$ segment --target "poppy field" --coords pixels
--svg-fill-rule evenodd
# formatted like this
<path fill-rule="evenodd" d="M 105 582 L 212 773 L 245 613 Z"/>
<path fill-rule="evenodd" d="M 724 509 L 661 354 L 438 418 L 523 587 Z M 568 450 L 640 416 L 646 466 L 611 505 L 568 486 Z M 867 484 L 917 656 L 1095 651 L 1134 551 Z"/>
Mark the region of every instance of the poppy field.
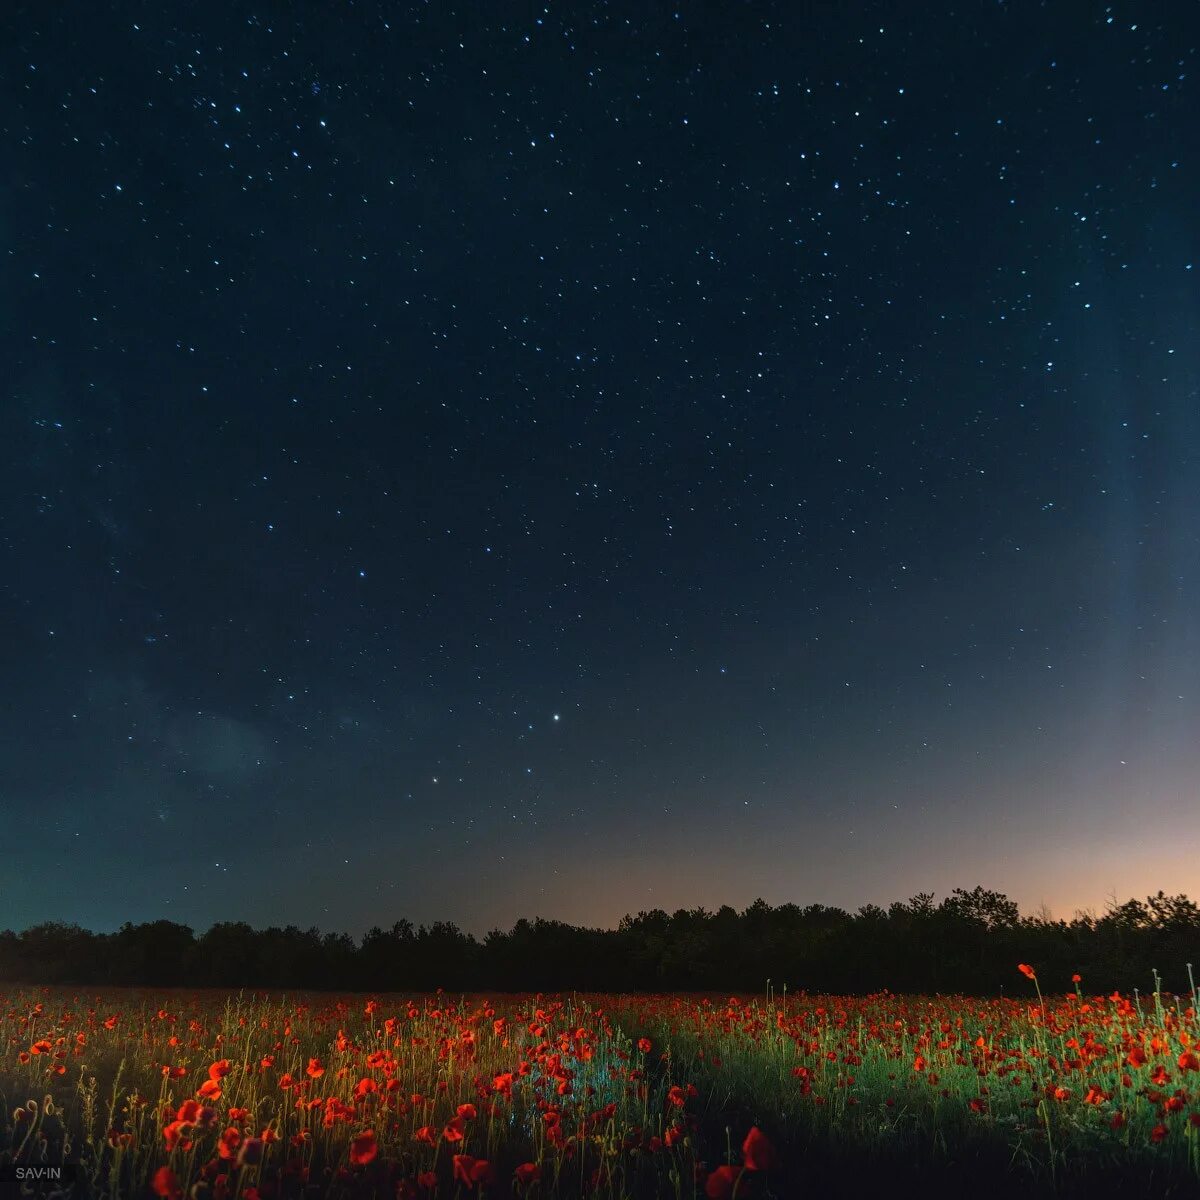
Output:
<path fill-rule="evenodd" d="M 1081 987 L 1045 993 L 1032 968 L 1022 966 L 1029 995 L 1002 999 L 909 996 L 699 995 L 349 996 L 28 988 L 3 993 L 0 1164 L 77 1163 L 76 1195 L 203 1200 L 304 1200 L 326 1196 L 404 1200 L 477 1197 L 728 1198 L 853 1195 L 907 1180 L 930 1196 L 970 1187 L 978 1194 L 1192 1195 L 1200 1179 L 1200 1031 L 1194 997 L 1089 995 Z"/>

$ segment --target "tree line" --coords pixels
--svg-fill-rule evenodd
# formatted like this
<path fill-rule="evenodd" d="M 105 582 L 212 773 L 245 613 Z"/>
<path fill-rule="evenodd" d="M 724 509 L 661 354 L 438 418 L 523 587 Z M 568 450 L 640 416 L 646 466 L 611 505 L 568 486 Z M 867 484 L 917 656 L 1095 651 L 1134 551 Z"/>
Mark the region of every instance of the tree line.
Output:
<path fill-rule="evenodd" d="M 291 926 L 257 930 L 242 922 L 220 922 L 198 936 L 188 926 L 164 920 L 126 925 L 109 934 L 55 921 L 20 931 L 0 930 L 0 980 L 11 983 L 387 991 L 637 991 L 706 990 L 749 993 L 765 988 L 854 993 L 878 991 L 999 994 L 1025 991 L 1016 963 L 1033 964 L 1046 990 L 1068 990 L 1076 973 L 1091 992 L 1151 990 L 1156 969 L 1166 991 L 1189 992 L 1188 963 L 1200 961 L 1200 908 L 1184 894 L 1110 903 L 1103 915 L 1080 913 L 1070 920 L 1021 915 L 1015 903 L 1000 892 L 957 889 L 939 902 L 927 892 L 885 908 L 868 904 L 853 912 L 818 904 L 772 906 L 759 899 L 740 912 L 733 908 L 647 911 L 623 918 L 615 929 L 587 928 L 539 918 L 478 938 L 447 922 L 416 927 L 405 919 L 358 938 Z"/>

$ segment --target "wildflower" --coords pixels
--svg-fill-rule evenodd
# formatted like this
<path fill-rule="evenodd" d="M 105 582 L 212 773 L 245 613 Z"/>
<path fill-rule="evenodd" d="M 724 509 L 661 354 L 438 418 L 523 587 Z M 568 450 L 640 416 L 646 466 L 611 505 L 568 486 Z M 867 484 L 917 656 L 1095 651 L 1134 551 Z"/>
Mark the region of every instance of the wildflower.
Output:
<path fill-rule="evenodd" d="M 455 1182 L 460 1182 L 469 1187 L 492 1184 L 495 1177 L 494 1169 L 489 1161 L 462 1154 L 455 1154 L 453 1158 L 453 1175 Z"/>
<path fill-rule="evenodd" d="M 173 1200 L 182 1197 L 182 1188 L 176 1175 L 168 1166 L 162 1166 L 156 1172 L 152 1179 L 151 1188 L 155 1195 Z"/>
<path fill-rule="evenodd" d="M 778 1158 L 774 1146 L 762 1131 L 756 1126 L 751 1128 L 744 1140 L 742 1148 L 744 1166 L 748 1169 L 755 1171 L 769 1171 L 778 1166 Z"/>
<path fill-rule="evenodd" d="M 311 1078 L 316 1079 L 321 1077 L 325 1072 L 325 1068 L 318 1057 L 313 1057 L 309 1059 L 306 1069 L 306 1074 Z"/>
<path fill-rule="evenodd" d="M 262 1160 L 264 1149 L 264 1140 L 261 1138 L 249 1137 L 242 1142 L 237 1157 L 237 1166 L 258 1164 Z"/>
<path fill-rule="evenodd" d="M 234 1126 L 229 1126 L 222 1135 L 218 1147 L 218 1151 L 220 1158 L 227 1160 L 234 1158 L 241 1140 L 241 1132 Z"/>
<path fill-rule="evenodd" d="M 378 1145 L 375 1132 L 369 1129 L 361 1132 L 351 1139 L 349 1156 L 352 1164 L 357 1165 L 364 1165 L 370 1162 L 378 1155 Z"/>
<path fill-rule="evenodd" d="M 535 1162 L 525 1162 L 514 1169 L 514 1177 L 519 1187 L 526 1188 L 541 1177 L 541 1167 Z"/>
<path fill-rule="evenodd" d="M 177 1120 L 168 1124 L 164 1129 L 164 1138 L 168 1152 L 174 1151 L 178 1147 L 187 1150 L 191 1145 L 190 1141 L 184 1140 L 191 1131 L 191 1124 L 183 1121 Z"/>
<path fill-rule="evenodd" d="M 705 1185 L 705 1195 L 711 1200 L 732 1200 L 736 1186 L 744 1168 L 726 1165 L 717 1168 L 709 1175 Z"/>
<path fill-rule="evenodd" d="M 1029 979 L 1032 980 L 1036 979 L 1036 973 L 1033 967 L 1028 964 L 1020 963 L 1018 966 L 1018 970 Z"/>

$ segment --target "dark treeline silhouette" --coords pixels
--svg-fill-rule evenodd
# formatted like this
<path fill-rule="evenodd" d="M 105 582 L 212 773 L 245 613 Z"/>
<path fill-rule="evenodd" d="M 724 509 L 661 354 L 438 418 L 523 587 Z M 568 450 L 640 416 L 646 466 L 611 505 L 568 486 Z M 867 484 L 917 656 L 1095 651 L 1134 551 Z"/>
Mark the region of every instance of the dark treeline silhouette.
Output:
<path fill-rule="evenodd" d="M 290 927 L 256 930 L 243 923 L 218 923 L 198 937 L 186 926 L 161 919 L 100 935 L 73 925 L 46 923 L 20 932 L 0 931 L 0 981 L 43 984 L 232 987 L 381 991 L 649 991 L 672 990 L 759 991 L 769 978 L 777 989 L 840 992 L 1024 993 L 1029 987 L 1016 971 L 1017 962 L 1033 964 L 1046 990 L 1068 990 L 1074 972 L 1092 992 L 1150 990 L 1156 968 L 1166 991 L 1187 991 L 1187 963 L 1200 960 L 1200 908 L 1183 894 L 1111 903 L 1103 915 L 1080 914 L 1070 920 L 1023 916 L 1007 896 L 978 887 L 956 890 L 939 903 L 928 893 L 883 908 L 869 904 L 853 913 L 819 904 L 770 906 L 760 899 L 741 912 L 731 908 L 640 912 L 611 930 L 576 927 L 554 920 L 520 920 L 510 931 L 493 930 L 481 940 L 446 922 L 416 928 L 407 921 L 371 930 L 362 938 Z"/>

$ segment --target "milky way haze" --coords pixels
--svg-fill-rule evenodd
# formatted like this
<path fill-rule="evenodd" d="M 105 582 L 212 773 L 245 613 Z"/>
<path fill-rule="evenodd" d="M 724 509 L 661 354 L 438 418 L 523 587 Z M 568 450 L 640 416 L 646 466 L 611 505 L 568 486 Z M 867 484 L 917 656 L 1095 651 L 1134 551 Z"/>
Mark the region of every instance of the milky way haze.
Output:
<path fill-rule="evenodd" d="M 3 41 L 0 351 L 0 807 L 6 838 L 0 923 L 242 919 L 348 929 L 443 917 L 478 931 L 537 914 L 606 925 L 630 910 L 770 900 L 856 905 L 979 883 L 1060 913 L 1154 890 L 1199 892 L 1200 328 L 1196 118 L 1200 28 L 1190 5 L 971 4 L 949 17 L 937 5 L 625 4 L 546 6 L 15 5 Z"/>

